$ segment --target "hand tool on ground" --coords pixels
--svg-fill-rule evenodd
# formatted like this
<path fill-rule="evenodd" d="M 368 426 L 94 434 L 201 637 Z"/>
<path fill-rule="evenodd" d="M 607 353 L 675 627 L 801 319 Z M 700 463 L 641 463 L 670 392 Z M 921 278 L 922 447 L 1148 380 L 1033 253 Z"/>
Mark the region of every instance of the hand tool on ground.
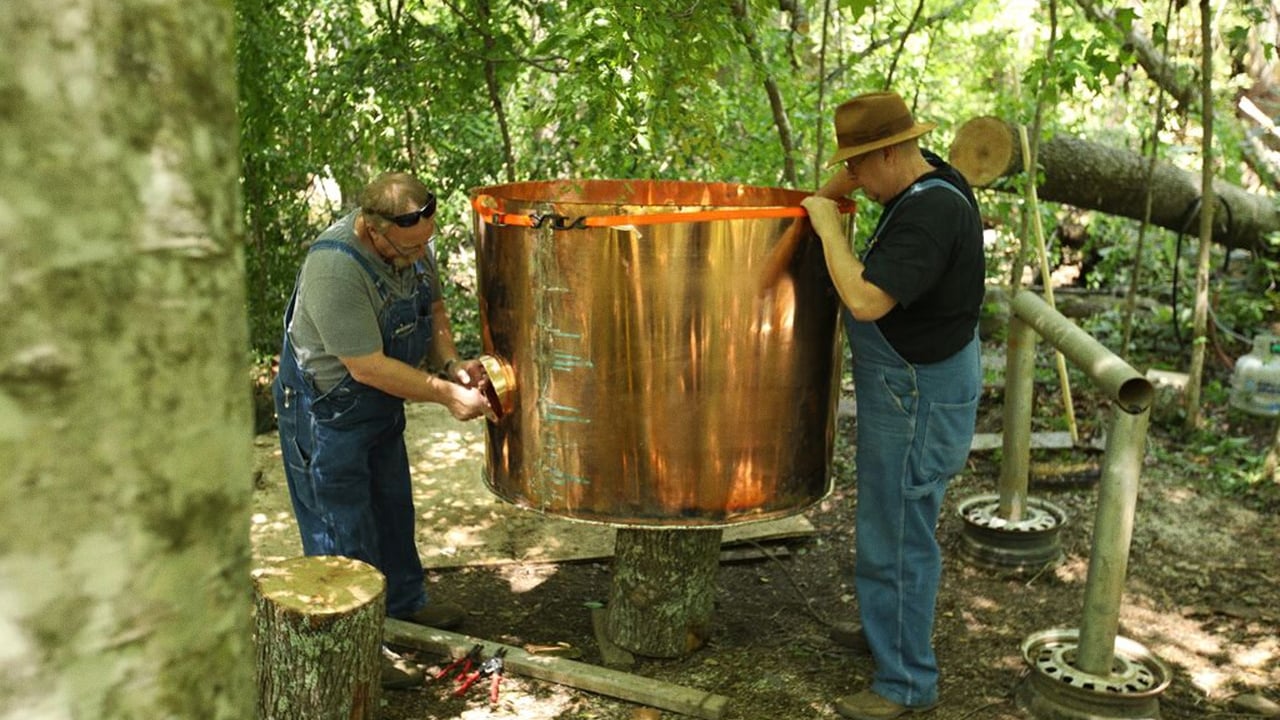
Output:
<path fill-rule="evenodd" d="M 492 680 L 490 686 L 490 702 L 497 702 L 498 689 L 504 667 L 503 657 L 506 653 L 506 648 L 501 648 L 491 657 L 479 664 L 475 671 L 465 677 L 460 685 L 454 692 L 454 696 L 462 696 L 477 681 L 482 677 L 491 676 Z"/>
<path fill-rule="evenodd" d="M 475 644 L 465 655 L 455 660 L 438 672 L 435 676 L 436 679 L 441 679 L 447 676 L 454 670 L 458 670 L 455 679 L 460 680 L 464 679 L 473 667 L 478 667 L 482 660 L 483 648 L 482 644 Z"/>
<path fill-rule="evenodd" d="M 482 672 L 486 672 L 491 676 L 490 691 L 489 695 L 491 704 L 497 703 L 499 694 L 499 687 L 502 680 L 505 664 L 504 657 L 507 652 L 507 648 L 503 647 L 498 650 L 492 657 L 485 661 L 481 668 Z"/>

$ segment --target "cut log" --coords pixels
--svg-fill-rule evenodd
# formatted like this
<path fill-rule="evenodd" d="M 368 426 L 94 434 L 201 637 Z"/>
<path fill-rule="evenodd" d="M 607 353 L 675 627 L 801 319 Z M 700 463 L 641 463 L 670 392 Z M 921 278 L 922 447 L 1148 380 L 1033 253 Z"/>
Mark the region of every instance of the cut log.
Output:
<path fill-rule="evenodd" d="M 969 120 L 960 127 L 949 151 L 948 162 L 958 169 L 973 187 L 986 186 L 1002 176 L 1012 173 L 1011 167 L 1021 167 L 1020 144 L 1017 140 L 1017 130 L 998 118 L 984 116 Z"/>
<path fill-rule="evenodd" d="M 1057 136 L 1041 141 L 1038 157 L 1044 177 L 1038 188 L 1039 199 L 1141 220 L 1145 209 L 1145 188 L 1148 160 L 1138 153 L 1068 136 Z M 992 185 L 995 189 L 1015 191 L 997 179 L 1023 172 L 1017 126 L 998 118 L 988 116 L 971 119 L 959 128 L 949 152 L 949 160 L 975 186 Z M 1229 247 L 1276 254 L 1262 241 L 1269 232 L 1280 231 L 1280 207 L 1270 198 L 1250 193 L 1229 183 L 1215 182 L 1214 241 Z M 1151 179 L 1152 191 L 1151 223 L 1171 230 L 1195 233 L 1199 222 L 1200 177 L 1165 163 L 1156 163 Z"/>
<path fill-rule="evenodd" d="M 523 649 L 388 618 L 385 622 L 385 639 L 387 643 L 420 649 L 454 658 L 462 657 L 476 644 L 482 645 L 488 658 L 500 648 L 506 648 L 505 671 L 526 676 L 708 720 L 718 720 L 724 716 L 728 700 L 725 696 L 562 658 L 531 655 Z"/>
<path fill-rule="evenodd" d="M 296 557 L 253 571 L 256 596 L 256 646 L 259 720 L 375 720 L 379 715 L 381 642 L 385 612 L 385 580 L 379 571 L 366 563 L 342 557 Z"/>
<path fill-rule="evenodd" d="M 621 528 L 617 532 L 606 628 L 611 641 L 622 648 L 642 656 L 665 658 L 681 657 L 701 647 L 708 638 L 712 619 L 722 533 L 721 529 L 663 529 Z"/>

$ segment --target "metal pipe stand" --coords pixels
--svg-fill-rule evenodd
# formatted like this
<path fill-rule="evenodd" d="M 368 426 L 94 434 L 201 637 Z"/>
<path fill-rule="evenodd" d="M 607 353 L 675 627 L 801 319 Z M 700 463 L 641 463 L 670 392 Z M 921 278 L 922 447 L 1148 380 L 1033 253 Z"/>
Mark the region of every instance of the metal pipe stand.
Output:
<path fill-rule="evenodd" d="M 984 494 L 971 497 L 959 503 L 958 512 L 963 521 L 959 551 L 970 563 L 989 570 L 1011 572 L 1015 574 L 1036 573 L 1061 561 L 1063 555 L 1059 533 L 1068 520 L 1068 515 L 1063 509 L 1043 499 L 1027 498 L 1022 518 L 1015 520 L 1007 519 L 1000 514 L 1000 496 L 996 494 Z"/>
<path fill-rule="evenodd" d="M 1031 671 L 1016 693 L 1017 705 L 1031 716 L 1043 720 L 1159 720 L 1160 716 L 1158 697 L 1168 686 L 1172 677 L 1169 667 L 1139 643 L 1117 635 L 1111 671 L 1106 677 L 1084 672 L 1075 666 L 1079 649 L 1079 631 L 1074 629 L 1052 629 L 1033 634 L 1023 642 L 1022 653 Z"/>

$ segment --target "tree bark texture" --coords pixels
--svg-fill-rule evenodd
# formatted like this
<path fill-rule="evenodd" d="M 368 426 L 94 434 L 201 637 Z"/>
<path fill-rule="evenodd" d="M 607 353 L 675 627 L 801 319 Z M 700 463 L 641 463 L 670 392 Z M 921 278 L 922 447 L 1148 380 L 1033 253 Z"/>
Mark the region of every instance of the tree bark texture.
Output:
<path fill-rule="evenodd" d="M 1145 186 L 1148 160 L 1138 153 L 1068 136 L 1058 136 L 1041 141 L 1038 160 L 1044 178 L 1038 189 L 1039 199 L 1141 220 L 1145 212 Z M 975 185 L 1013 191 L 997 179 L 1024 172 L 1016 126 L 994 117 L 978 117 L 967 122 L 957 131 L 948 159 Z M 1275 254 L 1261 242 L 1267 233 L 1280 230 L 1280 209 L 1271 198 L 1252 194 L 1226 182 L 1214 181 L 1216 203 L 1213 214 L 1213 240 L 1228 247 Z M 1201 178 L 1166 163 L 1157 163 L 1151 175 L 1152 191 L 1151 224 L 1193 235 L 1198 227 Z"/>
<path fill-rule="evenodd" d="M 249 518 L 253 450 L 244 287 L 233 52 L 233 7 L 224 0 L 5 0 L 0 19 L 5 58 L 0 67 L 0 392 L 0 718 L 45 718 L 242 720 L 253 715 Z"/>
<path fill-rule="evenodd" d="M 343 557 L 298 557 L 255 571 L 258 720 L 376 720 L 379 711 L 381 639 L 385 614 L 385 580 L 379 571 L 366 563 Z"/>
<path fill-rule="evenodd" d="M 1200 216 L 1193 316 L 1193 337 L 1187 387 L 1185 429 L 1193 430 L 1201 426 L 1202 407 L 1200 402 L 1206 351 L 1209 302 L 1210 246 L 1213 223 L 1214 205 L 1208 205 Z M 1214 178 L 1213 153 L 1212 53 L 1212 20 L 1209 0 L 1200 0 L 1201 29 L 1202 144 L 1201 148 L 1202 186 L 1212 183 Z"/>
<path fill-rule="evenodd" d="M 642 529 L 620 528 L 617 532 L 606 628 L 609 638 L 620 647 L 643 656 L 667 658 L 682 657 L 701 647 L 708 638 L 712 619 L 722 533 L 721 529 Z"/>

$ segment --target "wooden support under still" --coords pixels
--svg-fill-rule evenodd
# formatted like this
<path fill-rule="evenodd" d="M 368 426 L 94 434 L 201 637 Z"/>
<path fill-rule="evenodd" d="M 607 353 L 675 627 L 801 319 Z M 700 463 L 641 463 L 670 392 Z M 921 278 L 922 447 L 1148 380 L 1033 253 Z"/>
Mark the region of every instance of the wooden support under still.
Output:
<path fill-rule="evenodd" d="M 454 658 L 463 657 L 475 644 L 482 644 L 487 658 L 500 648 L 506 648 L 505 664 L 506 670 L 532 678 L 552 682 L 633 702 L 709 720 L 720 720 L 724 715 L 728 697 L 577 661 L 531 654 L 520 648 L 461 634 L 436 629 L 389 618 L 384 623 L 384 642 L 410 647 Z"/>
<path fill-rule="evenodd" d="M 623 670 L 633 667 L 636 661 L 634 654 L 625 649 L 618 646 L 609 638 L 606 627 L 607 617 L 607 608 L 593 608 L 591 613 L 593 633 L 604 665 L 612 669 Z"/>
<path fill-rule="evenodd" d="M 720 528 L 667 529 L 663 528 L 619 528 L 617 532 L 606 623 L 607 636 L 614 644 L 636 654 L 653 658 L 673 658 L 686 656 L 704 645 L 710 634 L 715 603 L 716 579 L 723 532 Z"/>

